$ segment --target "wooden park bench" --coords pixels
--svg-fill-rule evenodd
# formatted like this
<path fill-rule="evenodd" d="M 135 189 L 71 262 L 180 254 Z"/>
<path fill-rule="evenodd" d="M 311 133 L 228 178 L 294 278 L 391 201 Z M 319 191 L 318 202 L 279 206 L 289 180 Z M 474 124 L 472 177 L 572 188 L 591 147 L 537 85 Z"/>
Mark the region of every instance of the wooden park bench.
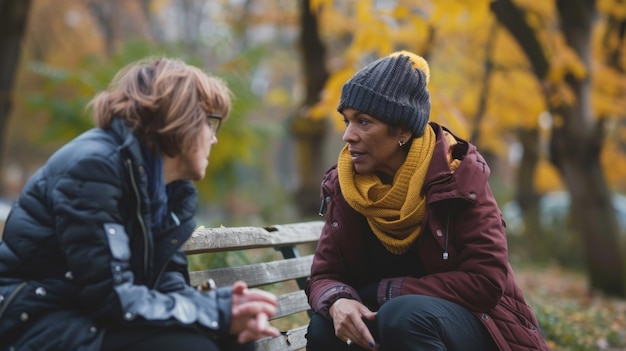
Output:
<path fill-rule="evenodd" d="M 323 225 L 322 221 L 275 225 L 268 227 L 241 227 L 197 228 L 183 247 L 188 257 L 200 254 L 226 252 L 245 252 L 247 257 L 267 257 L 258 253 L 259 249 L 275 248 L 277 257 L 258 262 L 251 258 L 252 263 L 204 270 L 190 270 L 190 278 L 193 286 L 197 286 L 211 278 L 215 283 L 216 287 L 227 286 L 238 280 L 243 280 L 250 286 L 269 290 L 278 295 L 278 311 L 270 322 L 281 330 L 282 335 L 273 338 L 269 337 L 256 342 L 256 351 L 288 351 L 305 349 L 306 343 L 305 336 L 310 316 L 310 310 L 304 290 L 306 280 L 310 273 L 313 249 L 318 241 Z M 303 314 L 305 322 L 294 325 L 294 316 Z M 301 256 L 300 251 L 307 252 Z"/>

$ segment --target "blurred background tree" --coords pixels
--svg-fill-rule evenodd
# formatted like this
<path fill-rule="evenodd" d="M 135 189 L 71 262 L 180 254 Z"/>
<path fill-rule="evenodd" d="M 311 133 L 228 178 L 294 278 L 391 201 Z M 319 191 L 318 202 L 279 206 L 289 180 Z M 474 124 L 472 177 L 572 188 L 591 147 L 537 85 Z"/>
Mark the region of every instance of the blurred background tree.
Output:
<path fill-rule="evenodd" d="M 0 110 L 0 122 L 8 117 L 7 133 L 2 141 L 3 197 L 14 198 L 23 183 L 57 147 L 93 124 L 82 108 L 122 65 L 147 55 L 178 56 L 227 80 L 236 97 L 233 115 L 219 135 L 219 143 L 212 154 L 206 180 L 198 183 L 202 198 L 200 221 L 206 225 L 268 224 L 316 217 L 319 203 L 319 184 L 323 171 L 334 162 L 341 147 L 342 121 L 336 110 L 342 83 L 367 63 L 398 49 L 409 49 L 427 58 L 431 67 L 432 119 L 477 144 L 492 168 L 491 184 L 501 205 L 516 202 L 523 212 L 524 232 L 511 239 L 520 255 L 541 261 L 585 261 L 594 288 L 624 296 L 626 279 L 623 236 L 611 205 L 611 193 L 626 193 L 626 87 L 624 45 L 626 5 L 620 0 L 531 1 L 527 0 L 365 0 L 361 1 L 333 0 L 123 0 L 32 0 L 20 56 L 3 46 L 3 57 L 19 57 L 12 94 L 14 102 L 9 114 Z M 556 189 L 570 193 L 573 231 L 548 232 L 542 224 L 541 199 Z M 20 28 L 17 13 L 4 11 L 6 4 L 28 4 L 18 0 L 1 0 L 3 24 Z M 2 83 L 12 73 L 3 66 Z M 7 27 L 3 34 L 20 32 Z"/>
<path fill-rule="evenodd" d="M 0 0 L 0 54 L 0 95 L 0 150 L 3 149 L 1 145 L 6 134 L 7 124 L 13 105 L 13 88 L 18 65 L 21 56 L 23 39 L 31 4 L 30 0 L 23 1 L 5 0 Z M 2 164 L 2 154 L 0 151 L 0 164 Z"/>
<path fill-rule="evenodd" d="M 296 8 L 291 12 L 274 6 L 258 13 L 257 5 L 230 2 L 182 1 L 80 1 L 62 0 L 58 2 L 34 1 L 19 71 L 19 79 L 13 93 L 16 101 L 11 116 L 8 136 L 5 140 L 4 197 L 11 198 L 17 194 L 22 183 L 60 145 L 93 125 L 83 106 L 98 91 L 105 88 L 115 72 L 125 64 L 147 55 L 162 55 L 179 57 L 225 79 L 235 95 L 232 117 L 220 132 L 219 145 L 212 153 L 207 180 L 198 183 L 203 201 L 203 220 L 216 225 L 224 223 L 234 224 L 244 217 L 249 224 L 262 221 L 284 221 L 295 217 L 294 210 L 287 199 L 290 195 L 286 183 L 294 183 L 292 172 L 285 172 L 284 150 L 291 150 L 282 124 L 291 106 L 291 97 L 295 80 L 289 74 L 297 65 L 285 48 L 290 48 L 297 33 Z M 271 55 L 286 58 L 280 62 L 265 59 Z M 282 16 L 265 17 L 265 10 Z M 274 67 L 279 65 L 286 70 L 281 72 Z M 283 31 L 282 25 L 291 29 Z"/>
<path fill-rule="evenodd" d="M 613 174 L 618 160 L 624 161 L 624 150 L 611 149 L 610 162 L 603 164 L 602 157 L 608 128 L 623 128 L 626 89 L 625 62 L 623 55 L 625 2 L 607 0 L 601 3 L 589 0 L 536 2 L 504 0 L 488 1 L 361 1 L 348 4 L 342 1 L 320 0 L 314 3 L 330 31 L 348 31 L 353 36 L 349 46 L 341 51 L 343 62 L 330 76 L 325 100 L 318 105 L 318 116 L 325 117 L 337 103 L 342 83 L 368 60 L 402 48 L 422 54 L 431 62 L 432 119 L 444 123 L 479 146 L 489 157 L 491 165 L 497 167 L 511 149 L 506 144 L 514 140 L 520 145 L 522 162 L 512 171 L 517 172 L 514 196 L 526 216 L 526 237 L 529 250 L 544 258 L 553 255 L 555 242 L 546 241 L 540 222 L 539 198 L 542 190 L 564 188 L 570 193 L 573 235 L 580 237 L 583 250 L 565 253 L 577 255 L 585 261 L 592 288 L 620 296 L 626 296 L 626 264 L 618 225 L 612 202 L 612 192 L 623 184 L 611 185 L 605 175 L 607 169 Z M 330 26 L 341 18 L 343 26 Z"/>
<path fill-rule="evenodd" d="M 548 159 L 557 168 L 572 198 L 571 207 L 573 221 L 584 245 L 591 286 L 608 293 L 626 296 L 626 262 L 620 254 L 619 230 L 613 209 L 611 192 L 601 162 L 601 154 L 605 143 L 606 125 L 614 116 L 624 116 L 624 84 L 623 63 L 620 56 L 624 46 L 624 17 L 621 25 L 611 25 L 616 19 L 613 14 L 623 10 L 625 5 L 622 1 L 604 2 L 610 11 L 599 21 L 595 21 L 599 13 L 595 0 L 557 1 L 555 7 L 538 6 L 534 4 L 525 8 L 515 4 L 510 0 L 499 0 L 492 2 L 491 7 L 499 21 L 510 33 L 522 50 L 537 80 L 541 83 L 546 109 L 551 118 Z M 597 29 L 605 39 L 604 46 L 599 43 L 595 48 L 592 42 L 593 32 L 598 22 L 602 27 Z M 595 105 L 593 99 L 594 80 L 602 98 Z M 593 56 L 594 49 L 599 52 Z M 612 71 L 610 77 L 606 71 Z"/>

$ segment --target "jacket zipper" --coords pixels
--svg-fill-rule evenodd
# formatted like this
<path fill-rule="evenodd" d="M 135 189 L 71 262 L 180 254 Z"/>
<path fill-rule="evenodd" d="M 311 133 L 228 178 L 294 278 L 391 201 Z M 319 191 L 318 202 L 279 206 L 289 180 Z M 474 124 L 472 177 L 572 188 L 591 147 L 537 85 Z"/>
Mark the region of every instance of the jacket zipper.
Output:
<path fill-rule="evenodd" d="M 141 215 L 141 200 L 139 192 L 134 175 L 132 166 L 132 162 L 129 158 L 126 161 L 131 181 L 131 183 L 137 199 L 137 210 L 136 214 L 141 227 L 144 241 L 144 280 L 149 278 L 148 272 L 149 252 L 149 248 L 148 237 L 146 227 L 142 216 Z"/>
<path fill-rule="evenodd" d="M 448 244 L 449 238 L 449 230 L 450 214 L 448 211 L 446 218 L 446 222 L 444 236 L 444 251 L 442 254 L 442 260 L 449 260 Z M 427 193 L 429 189 L 433 186 L 444 183 L 449 182 L 454 175 L 451 173 L 435 181 L 430 183 L 424 191 L 424 193 Z"/>
<path fill-rule="evenodd" d="M 319 216 L 325 216 L 327 209 L 327 193 L 322 182 L 322 198 L 319 211 Z"/>
<path fill-rule="evenodd" d="M 444 232 L 445 237 L 444 252 L 442 255 L 443 260 L 448 260 L 449 256 L 448 249 L 449 227 L 450 218 L 450 214 L 448 211 L 446 218 L 445 234 Z"/>
<path fill-rule="evenodd" d="M 13 299 L 17 296 L 22 289 L 26 286 L 27 282 L 22 282 L 24 283 L 20 283 L 16 289 L 7 299 L 4 303 L 3 307 L 0 310 L 0 320 L 1 320 L 6 310 L 10 304 Z"/>

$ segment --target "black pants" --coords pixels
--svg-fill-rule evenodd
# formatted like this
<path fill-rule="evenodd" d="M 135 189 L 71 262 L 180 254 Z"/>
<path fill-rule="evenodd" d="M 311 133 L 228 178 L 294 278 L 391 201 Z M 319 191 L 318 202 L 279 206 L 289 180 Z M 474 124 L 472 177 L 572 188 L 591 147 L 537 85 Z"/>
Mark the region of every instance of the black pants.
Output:
<path fill-rule="evenodd" d="M 226 340 L 214 340 L 208 336 L 195 331 L 191 329 L 179 328 L 169 328 L 151 327 L 141 327 L 107 330 L 104 337 L 101 351 L 209 351 L 254 351 L 254 343 L 242 344 L 238 344 L 234 336 Z"/>
<path fill-rule="evenodd" d="M 433 351 L 438 350 L 461 351 L 482 351 L 494 349 L 493 341 L 483 325 L 473 314 L 463 307 L 443 299 L 420 295 L 405 295 L 390 300 L 381 307 L 374 322 L 366 322 L 377 343 L 381 345 L 380 350 L 391 351 Z M 350 346 L 335 336 L 334 327 L 331 321 L 315 313 L 309 325 L 307 337 L 308 341 L 307 351 L 344 351 L 366 350 L 355 344 Z"/>

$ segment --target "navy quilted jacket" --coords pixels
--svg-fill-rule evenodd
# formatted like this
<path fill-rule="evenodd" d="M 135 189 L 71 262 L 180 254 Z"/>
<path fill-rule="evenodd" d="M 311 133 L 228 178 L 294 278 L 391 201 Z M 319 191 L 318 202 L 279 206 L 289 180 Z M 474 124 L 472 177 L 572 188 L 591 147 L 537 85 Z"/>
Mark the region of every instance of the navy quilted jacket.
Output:
<path fill-rule="evenodd" d="M 180 248 L 193 231 L 197 191 L 190 181 L 178 181 L 171 184 L 166 217 L 157 231 L 153 231 L 146 173 L 139 143 L 133 133 L 116 119 L 108 130 L 96 128 L 84 133 L 58 150 L 29 181 L 10 212 L 0 244 L 0 349 L 73 350 L 99 350 L 104 329 L 110 326 L 149 324 L 188 326 L 201 330 L 212 336 L 227 335 L 230 323 L 231 290 L 226 288 L 202 294 L 188 284 L 187 261 Z"/>

